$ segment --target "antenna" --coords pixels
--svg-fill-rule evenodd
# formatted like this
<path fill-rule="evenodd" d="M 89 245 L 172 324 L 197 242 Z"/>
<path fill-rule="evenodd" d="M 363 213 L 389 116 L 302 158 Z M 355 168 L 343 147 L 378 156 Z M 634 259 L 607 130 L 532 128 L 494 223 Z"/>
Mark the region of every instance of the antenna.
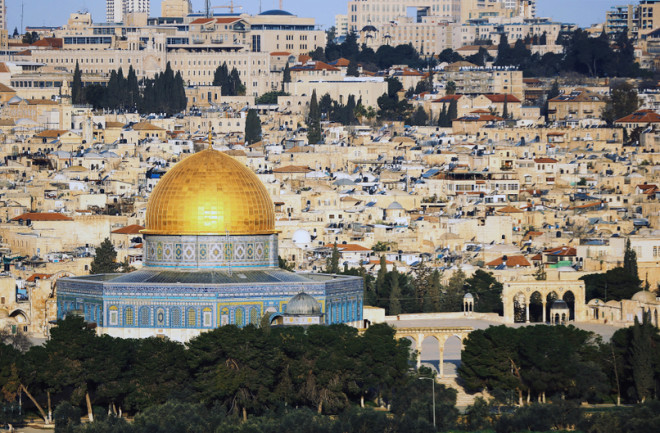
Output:
<path fill-rule="evenodd" d="M 205 5 L 206 3 L 206 7 L 205 11 L 206 17 L 211 17 L 211 2 L 210 0 L 206 0 Z"/>
<path fill-rule="evenodd" d="M 283 0 L 279 0 L 279 10 L 283 10 Z"/>
<path fill-rule="evenodd" d="M 24 31 L 23 23 L 24 9 L 24 1 L 22 1 L 21 4 L 21 25 L 20 23 L 21 29 L 22 34 Z"/>

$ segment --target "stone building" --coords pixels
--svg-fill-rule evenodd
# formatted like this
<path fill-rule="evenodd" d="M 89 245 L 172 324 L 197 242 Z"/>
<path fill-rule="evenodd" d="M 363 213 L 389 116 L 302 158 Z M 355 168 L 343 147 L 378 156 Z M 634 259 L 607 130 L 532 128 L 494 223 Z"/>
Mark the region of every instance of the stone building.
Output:
<path fill-rule="evenodd" d="M 288 300 L 303 291 L 320 303 L 325 323 L 347 323 L 357 325 L 362 319 L 362 279 L 357 277 L 317 274 L 295 274 L 278 268 L 278 241 L 273 204 L 264 186 L 248 168 L 224 153 L 209 149 L 187 158 L 169 171 L 158 183 L 151 195 L 147 209 L 145 229 L 142 233 L 144 240 L 143 269 L 131 273 L 119 275 L 95 275 L 61 279 L 58 287 L 58 318 L 80 310 L 88 321 L 96 323 L 100 333 L 121 337 L 140 338 L 154 336 L 165 336 L 180 341 L 186 341 L 204 331 L 228 324 L 240 326 L 259 323 L 263 314 L 286 314 Z"/>

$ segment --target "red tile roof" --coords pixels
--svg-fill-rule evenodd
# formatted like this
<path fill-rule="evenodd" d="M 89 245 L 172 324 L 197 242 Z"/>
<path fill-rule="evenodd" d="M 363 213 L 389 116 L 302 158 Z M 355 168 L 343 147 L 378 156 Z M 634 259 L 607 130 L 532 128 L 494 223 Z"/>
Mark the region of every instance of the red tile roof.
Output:
<path fill-rule="evenodd" d="M 564 246 L 553 248 L 543 251 L 544 255 L 545 254 L 557 256 L 576 256 L 576 249 L 572 247 Z"/>
<path fill-rule="evenodd" d="M 484 96 L 490 100 L 495 103 L 504 103 L 506 97 L 506 102 L 509 103 L 520 103 L 521 101 L 515 96 L 511 94 L 485 94 Z"/>
<path fill-rule="evenodd" d="M 533 160 L 536 163 L 557 163 L 558 161 L 552 158 L 537 158 Z"/>
<path fill-rule="evenodd" d="M 73 219 L 65 215 L 59 213 L 51 212 L 37 213 L 39 212 L 28 212 L 30 213 L 25 213 L 16 217 L 12 218 L 12 221 L 18 221 L 22 220 L 27 221 L 28 219 L 32 221 L 73 221 Z"/>
<path fill-rule="evenodd" d="M 269 54 L 272 56 L 288 56 L 292 54 L 289 52 L 280 51 L 276 51 Z"/>
<path fill-rule="evenodd" d="M 140 230 L 142 230 L 146 227 L 144 227 L 140 225 L 133 224 L 135 225 L 131 225 L 120 228 L 112 231 L 111 233 L 114 234 L 140 234 Z"/>
<path fill-rule="evenodd" d="M 490 262 L 486 263 L 486 266 L 491 266 L 495 267 L 500 265 L 505 264 L 504 257 L 507 257 L 506 264 L 507 267 L 528 267 L 532 265 L 528 261 L 524 256 L 519 255 L 515 256 L 504 256 L 496 259 Z"/>
<path fill-rule="evenodd" d="M 371 251 L 370 249 L 356 244 L 336 244 L 337 245 L 337 249 L 341 252 L 356 252 Z M 325 247 L 330 248 L 332 248 L 336 245 L 334 244 L 325 244 Z"/>
<path fill-rule="evenodd" d="M 27 282 L 33 282 L 37 280 L 38 279 L 46 279 L 50 278 L 53 274 L 38 273 L 34 273 L 36 274 L 33 274 L 26 279 Z"/>
<path fill-rule="evenodd" d="M 624 117 L 615 121 L 615 123 L 660 123 L 660 116 L 654 110 L 646 109 L 644 110 L 639 110 L 632 114 Z"/>

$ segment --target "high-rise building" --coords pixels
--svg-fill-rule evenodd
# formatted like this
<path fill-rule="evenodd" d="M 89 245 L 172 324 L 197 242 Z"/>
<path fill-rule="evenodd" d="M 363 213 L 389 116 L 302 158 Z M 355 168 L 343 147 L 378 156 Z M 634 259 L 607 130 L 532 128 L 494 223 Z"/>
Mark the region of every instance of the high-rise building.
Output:
<path fill-rule="evenodd" d="M 139 12 L 149 14 L 150 10 L 150 0 L 106 0 L 106 22 L 123 22 L 125 14 Z"/>
<path fill-rule="evenodd" d="M 7 29 L 6 12 L 6 7 L 5 0 L 0 0 L 0 29 Z M 23 31 L 23 29 L 20 30 Z"/>
<path fill-rule="evenodd" d="M 641 0 L 638 5 L 631 4 L 620 6 L 614 6 L 606 14 L 605 32 L 610 33 L 620 33 L 626 30 L 630 38 L 636 38 L 641 35 L 649 33 L 660 26 L 660 0 Z"/>
<path fill-rule="evenodd" d="M 348 35 L 348 16 L 345 14 L 339 14 L 335 16 L 335 33 L 336 37 L 340 37 Z"/>
<path fill-rule="evenodd" d="M 161 17 L 171 18 L 184 17 L 192 12 L 192 6 L 190 0 L 163 0 L 161 3 Z"/>

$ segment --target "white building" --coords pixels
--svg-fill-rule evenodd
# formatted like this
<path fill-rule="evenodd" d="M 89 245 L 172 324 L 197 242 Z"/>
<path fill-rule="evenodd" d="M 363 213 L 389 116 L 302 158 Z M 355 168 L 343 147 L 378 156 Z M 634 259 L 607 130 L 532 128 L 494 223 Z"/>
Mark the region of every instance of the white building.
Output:
<path fill-rule="evenodd" d="M 133 13 L 137 12 L 149 14 L 150 10 L 150 0 L 106 0 L 106 21 L 112 23 L 123 22 L 124 16 L 128 13 Z"/>

